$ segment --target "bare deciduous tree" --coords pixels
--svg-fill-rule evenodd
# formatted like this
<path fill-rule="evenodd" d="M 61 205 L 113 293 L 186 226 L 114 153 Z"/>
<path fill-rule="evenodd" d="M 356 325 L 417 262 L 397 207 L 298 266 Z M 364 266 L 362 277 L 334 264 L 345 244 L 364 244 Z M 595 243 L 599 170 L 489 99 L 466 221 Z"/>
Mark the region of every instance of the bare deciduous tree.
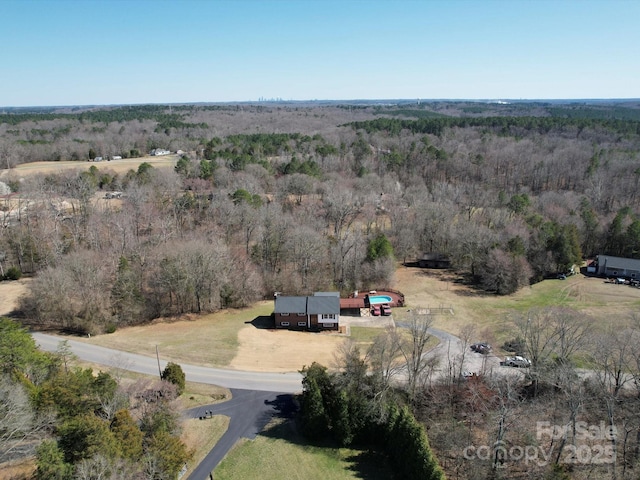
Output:
<path fill-rule="evenodd" d="M 51 425 L 54 417 L 45 412 L 36 413 L 31 406 L 29 396 L 22 385 L 10 379 L 9 375 L 0 375 L 0 462 L 10 460 L 12 454 L 21 448 L 30 441 L 39 438 L 45 428 Z"/>
<path fill-rule="evenodd" d="M 367 352 L 367 359 L 372 371 L 373 375 L 377 380 L 381 394 L 384 395 L 392 385 L 393 380 L 400 374 L 405 365 L 402 359 L 401 345 L 403 340 L 401 333 L 394 327 L 387 327 L 383 333 L 377 336 Z"/>
<path fill-rule="evenodd" d="M 408 332 L 408 337 L 405 341 L 401 343 L 401 352 L 404 358 L 407 371 L 408 381 L 408 391 L 411 399 L 415 398 L 417 385 L 420 377 L 427 367 L 429 363 L 429 359 L 425 356 L 427 343 L 431 337 L 429 330 L 433 322 L 433 318 L 430 314 L 424 313 L 419 313 L 421 309 L 412 309 L 404 323 Z"/>
<path fill-rule="evenodd" d="M 586 341 L 590 338 L 591 323 L 587 317 L 570 309 L 558 307 L 549 307 L 549 308 L 529 310 L 526 314 L 518 315 L 513 319 L 519 335 L 524 340 L 525 354 L 531 362 L 530 374 L 534 385 L 534 395 L 537 395 L 540 380 L 546 379 L 554 384 L 553 371 L 560 365 L 570 365 L 571 356 L 584 346 Z"/>

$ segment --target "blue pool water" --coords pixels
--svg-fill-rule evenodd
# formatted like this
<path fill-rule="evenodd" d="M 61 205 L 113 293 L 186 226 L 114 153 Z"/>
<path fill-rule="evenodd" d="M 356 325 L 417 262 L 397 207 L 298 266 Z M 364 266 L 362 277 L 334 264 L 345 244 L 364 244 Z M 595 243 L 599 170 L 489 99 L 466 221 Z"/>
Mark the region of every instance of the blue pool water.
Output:
<path fill-rule="evenodd" d="M 376 304 L 390 303 L 393 299 L 389 296 L 383 295 L 370 295 L 369 297 L 369 301 L 371 305 Z"/>

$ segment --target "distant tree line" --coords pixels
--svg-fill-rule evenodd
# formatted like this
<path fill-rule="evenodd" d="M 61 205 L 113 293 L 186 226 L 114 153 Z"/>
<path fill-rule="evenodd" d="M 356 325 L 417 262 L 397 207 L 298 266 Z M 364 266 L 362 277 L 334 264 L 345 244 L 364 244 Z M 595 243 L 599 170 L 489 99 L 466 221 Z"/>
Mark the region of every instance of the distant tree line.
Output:
<path fill-rule="evenodd" d="M 416 134 L 430 134 L 438 136 L 442 135 L 445 129 L 456 128 L 474 128 L 478 127 L 490 129 L 501 135 L 517 135 L 520 131 L 533 132 L 544 134 L 554 131 L 562 131 L 567 128 L 580 131 L 586 128 L 596 128 L 600 127 L 622 135 L 640 135 L 640 122 L 638 113 L 628 115 L 634 120 L 616 118 L 613 112 L 610 118 L 602 118 L 602 115 L 591 114 L 586 118 L 583 112 L 578 112 L 574 110 L 556 109 L 556 113 L 562 112 L 562 116 L 534 117 L 530 116 L 502 117 L 446 117 L 422 118 L 418 120 L 404 120 L 393 118 L 378 118 L 374 120 L 350 123 L 354 129 L 362 129 L 369 133 L 383 131 L 393 136 L 400 134 L 404 129 Z"/>

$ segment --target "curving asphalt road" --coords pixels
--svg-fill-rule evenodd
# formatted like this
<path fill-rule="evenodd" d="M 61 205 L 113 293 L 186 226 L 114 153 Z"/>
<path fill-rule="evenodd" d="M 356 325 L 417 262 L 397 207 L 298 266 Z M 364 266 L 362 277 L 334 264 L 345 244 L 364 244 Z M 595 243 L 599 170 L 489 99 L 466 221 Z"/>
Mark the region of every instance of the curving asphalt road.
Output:
<path fill-rule="evenodd" d="M 225 415 L 231 419 L 227 430 L 208 454 L 189 476 L 187 480 L 205 480 L 240 438 L 254 439 L 274 417 L 292 418 L 296 410 L 292 395 L 288 393 L 279 393 L 231 389 L 232 399 L 223 403 L 197 407 L 185 412 L 186 417 L 199 418 L 203 421 L 207 421 L 213 415 Z"/>
<path fill-rule="evenodd" d="M 445 377 L 452 374 L 449 370 L 449 363 L 447 359 L 458 362 L 462 355 L 463 345 L 460 338 L 452 334 L 442 330 L 434 328 L 429 328 L 428 332 L 439 340 L 439 344 L 424 354 L 425 356 L 441 358 L 441 362 L 436 367 L 435 374 L 441 377 Z M 500 364 L 498 357 L 491 355 L 485 355 L 467 350 L 465 356 L 464 365 L 460 366 L 458 364 L 457 368 L 463 371 L 469 371 L 478 374 L 482 373 L 487 374 Z M 403 328 L 407 327 L 407 323 L 397 322 L 397 326 Z"/>
<path fill-rule="evenodd" d="M 234 389 L 257 390 L 267 392 L 296 393 L 302 390 L 302 376 L 298 373 L 283 373 L 253 372 L 189 365 L 179 363 L 188 381 L 207 384 L 211 384 Z M 48 351 L 56 351 L 60 342 L 66 340 L 74 354 L 81 360 L 104 365 L 114 366 L 139 373 L 154 375 L 159 375 L 159 370 L 157 358 L 153 356 L 147 356 L 114 350 L 44 333 L 34 332 L 32 336 L 41 349 Z M 160 369 L 164 369 L 168 362 L 160 360 Z"/>
<path fill-rule="evenodd" d="M 302 391 L 302 376 L 298 373 L 271 373 L 242 371 L 180 364 L 188 381 L 217 385 L 231 389 L 232 399 L 223 403 L 197 407 L 183 413 L 189 418 L 200 418 L 205 422 L 211 415 L 225 415 L 230 417 L 229 427 L 214 447 L 190 475 L 188 480 L 206 480 L 217 465 L 241 437 L 253 439 L 275 416 L 291 416 L 295 411 L 292 394 Z M 156 357 L 123 352 L 34 331 L 32 336 L 41 349 L 48 351 L 55 351 L 61 341 L 66 340 L 73 353 L 79 358 L 89 362 L 116 367 L 144 374 L 159 375 L 159 369 L 163 369 L 167 362 L 160 361 L 160 367 Z M 462 343 L 458 337 L 444 331 L 432 328 L 429 332 L 440 340 L 440 344 L 427 354 L 444 358 L 454 358 L 462 352 Z M 465 362 L 465 369 L 479 372 L 485 368 L 488 357 L 470 352 Z M 444 364 L 439 373 L 446 376 Z"/>
<path fill-rule="evenodd" d="M 295 393 L 302 391 L 302 377 L 298 372 L 284 373 L 254 372 L 198 366 L 180 363 L 188 381 L 207 384 L 211 384 L 233 389 L 256 390 L 266 392 Z M 31 335 L 43 350 L 55 351 L 62 340 L 66 340 L 74 354 L 83 360 L 99 364 L 115 366 L 143 374 L 159 375 L 157 358 L 151 354 L 147 356 L 114 350 L 43 333 L 35 332 Z M 458 337 L 442 330 L 431 328 L 428 332 L 440 340 L 440 344 L 426 354 L 444 359 L 438 370 L 441 375 L 448 375 L 446 358 L 459 358 L 462 352 L 462 342 Z M 485 355 L 468 351 L 465 356 L 464 370 L 475 372 L 485 372 L 499 366 L 499 359 L 491 355 Z M 160 360 L 160 368 L 164 369 L 167 362 Z M 397 326 L 404 327 L 399 321 Z"/>
<path fill-rule="evenodd" d="M 223 403 L 197 407 L 186 411 L 184 415 L 190 418 L 202 418 L 205 422 L 211 415 L 227 415 L 230 419 L 229 427 L 213 448 L 188 477 L 189 480 L 206 480 L 217 465 L 241 437 L 252 439 L 276 416 L 289 418 L 296 412 L 292 394 L 302 390 L 302 376 L 297 373 L 272 373 L 239 371 L 180 364 L 188 381 L 215 385 L 231 388 L 232 399 Z M 161 362 L 159 367 L 157 358 L 123 352 L 34 331 L 32 336 L 41 349 L 48 351 L 56 351 L 60 342 L 66 340 L 74 354 L 79 358 L 88 362 L 111 366 L 149 375 L 159 375 L 159 368 L 164 369 L 167 362 Z"/>

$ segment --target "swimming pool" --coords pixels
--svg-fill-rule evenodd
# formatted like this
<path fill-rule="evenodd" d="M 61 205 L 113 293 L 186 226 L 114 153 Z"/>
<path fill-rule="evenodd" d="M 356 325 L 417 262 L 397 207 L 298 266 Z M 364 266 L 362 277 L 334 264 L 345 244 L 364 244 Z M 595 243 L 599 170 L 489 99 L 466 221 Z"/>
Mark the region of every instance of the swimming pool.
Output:
<path fill-rule="evenodd" d="M 390 303 L 393 299 L 389 296 L 383 295 L 370 295 L 369 297 L 369 301 L 371 305 L 376 304 Z"/>

